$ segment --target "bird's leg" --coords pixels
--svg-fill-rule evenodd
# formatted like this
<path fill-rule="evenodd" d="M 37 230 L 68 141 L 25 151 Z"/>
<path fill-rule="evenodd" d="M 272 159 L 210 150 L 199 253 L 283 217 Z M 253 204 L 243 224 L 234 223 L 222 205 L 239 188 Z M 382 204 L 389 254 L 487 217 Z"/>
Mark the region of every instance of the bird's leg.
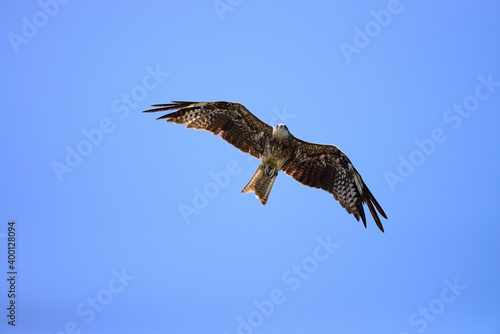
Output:
<path fill-rule="evenodd" d="M 275 173 L 275 168 L 271 168 L 270 166 L 265 166 L 264 170 L 265 174 L 269 176 L 273 176 Z"/>

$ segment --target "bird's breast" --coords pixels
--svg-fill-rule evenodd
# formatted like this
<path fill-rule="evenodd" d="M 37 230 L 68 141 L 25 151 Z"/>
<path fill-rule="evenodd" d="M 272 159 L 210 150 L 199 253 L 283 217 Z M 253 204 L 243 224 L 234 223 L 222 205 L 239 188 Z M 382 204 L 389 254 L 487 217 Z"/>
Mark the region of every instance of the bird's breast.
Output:
<path fill-rule="evenodd" d="M 264 151 L 263 159 L 262 160 L 264 164 L 273 168 L 281 169 L 285 162 L 290 158 L 293 153 L 293 143 L 289 140 L 283 140 L 275 138 L 271 138 L 266 144 Z"/>

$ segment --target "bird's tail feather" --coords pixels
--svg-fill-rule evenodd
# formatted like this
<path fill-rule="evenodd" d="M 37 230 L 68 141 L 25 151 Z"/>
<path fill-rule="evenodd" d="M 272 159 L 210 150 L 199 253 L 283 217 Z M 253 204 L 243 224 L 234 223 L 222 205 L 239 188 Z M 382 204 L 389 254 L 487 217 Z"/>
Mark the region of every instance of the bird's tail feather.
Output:
<path fill-rule="evenodd" d="M 277 171 L 273 171 L 273 172 L 269 174 L 265 171 L 266 167 L 262 162 L 258 168 L 256 172 L 248 183 L 241 192 L 243 193 L 254 192 L 256 197 L 261 201 L 262 205 L 266 204 L 273 185 L 277 175 Z"/>

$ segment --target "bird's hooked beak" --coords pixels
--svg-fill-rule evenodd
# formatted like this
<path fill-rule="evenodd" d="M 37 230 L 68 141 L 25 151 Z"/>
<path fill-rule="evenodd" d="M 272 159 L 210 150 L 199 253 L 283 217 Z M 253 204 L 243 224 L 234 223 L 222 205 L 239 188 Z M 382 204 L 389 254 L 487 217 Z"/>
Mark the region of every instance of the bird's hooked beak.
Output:
<path fill-rule="evenodd" d="M 288 129 L 286 125 L 284 124 L 278 124 L 273 130 L 273 135 L 277 136 L 278 137 L 285 137 L 289 135 L 290 134 Z"/>

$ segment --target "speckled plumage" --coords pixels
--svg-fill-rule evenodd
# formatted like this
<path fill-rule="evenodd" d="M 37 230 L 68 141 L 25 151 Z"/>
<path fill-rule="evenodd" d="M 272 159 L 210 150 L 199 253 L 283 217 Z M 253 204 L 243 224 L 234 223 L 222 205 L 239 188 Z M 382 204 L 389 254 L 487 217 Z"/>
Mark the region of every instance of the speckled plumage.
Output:
<path fill-rule="evenodd" d="M 366 228 L 366 221 L 363 204 L 366 203 L 379 229 L 384 231 L 376 210 L 386 219 L 388 218 L 346 155 L 335 146 L 310 143 L 294 137 L 285 126 L 281 124 L 273 128 L 260 120 L 239 103 L 221 101 L 215 102 L 188 102 L 174 101 L 169 104 L 153 105 L 154 109 L 147 110 L 143 112 L 153 112 L 177 110 L 157 118 L 178 124 L 186 124 L 186 128 L 209 131 L 216 135 L 220 135 L 223 139 L 243 151 L 263 160 L 257 171 L 242 192 L 254 192 L 264 206 L 280 169 L 299 182 L 310 187 L 319 188 L 331 193 L 340 204 L 349 214 L 353 214 L 357 221 L 361 218 Z"/>

